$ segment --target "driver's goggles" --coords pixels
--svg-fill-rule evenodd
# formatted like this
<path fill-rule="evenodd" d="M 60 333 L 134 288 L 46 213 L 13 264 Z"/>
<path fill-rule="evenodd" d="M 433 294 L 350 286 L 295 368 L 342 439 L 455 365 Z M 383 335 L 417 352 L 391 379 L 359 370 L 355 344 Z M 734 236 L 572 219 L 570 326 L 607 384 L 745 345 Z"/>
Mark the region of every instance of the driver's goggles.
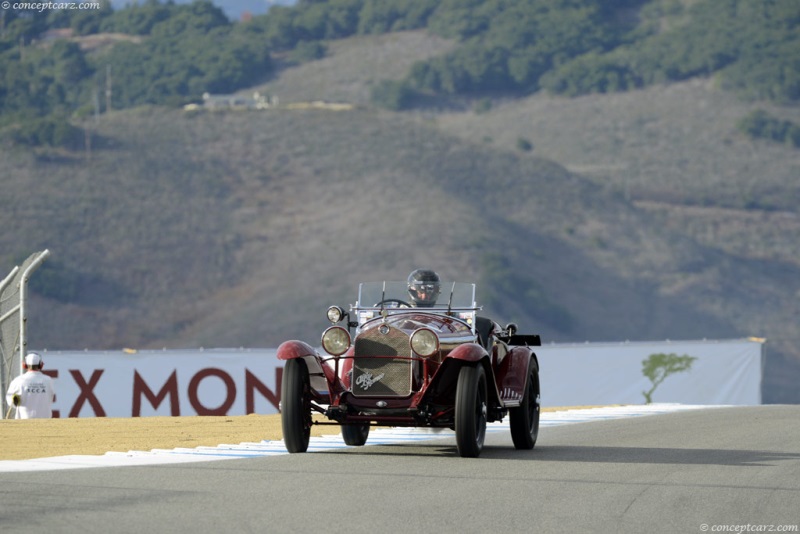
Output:
<path fill-rule="evenodd" d="M 435 291 L 437 288 L 437 284 L 431 284 L 433 283 L 429 284 L 414 284 L 414 288 L 418 291 L 431 292 Z"/>

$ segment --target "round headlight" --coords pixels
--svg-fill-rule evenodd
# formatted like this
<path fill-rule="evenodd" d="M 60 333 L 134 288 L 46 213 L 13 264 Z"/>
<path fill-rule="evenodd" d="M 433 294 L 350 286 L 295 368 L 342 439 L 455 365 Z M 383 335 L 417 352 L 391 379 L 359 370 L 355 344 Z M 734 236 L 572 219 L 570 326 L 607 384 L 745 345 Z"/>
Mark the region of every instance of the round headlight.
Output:
<path fill-rule="evenodd" d="M 438 351 L 439 347 L 439 341 L 437 335 L 432 331 L 428 329 L 420 329 L 413 333 L 410 339 L 411 348 L 416 353 L 424 357 L 429 357 Z"/>
<path fill-rule="evenodd" d="M 351 339 L 349 333 L 344 329 L 340 327 L 330 327 L 322 334 L 322 345 L 325 351 L 334 356 L 339 356 L 345 353 L 349 348 Z"/>
<path fill-rule="evenodd" d="M 335 306 L 331 306 L 327 311 L 327 316 L 330 322 L 335 324 L 341 321 L 344 316 L 344 311 L 341 307 Z"/>

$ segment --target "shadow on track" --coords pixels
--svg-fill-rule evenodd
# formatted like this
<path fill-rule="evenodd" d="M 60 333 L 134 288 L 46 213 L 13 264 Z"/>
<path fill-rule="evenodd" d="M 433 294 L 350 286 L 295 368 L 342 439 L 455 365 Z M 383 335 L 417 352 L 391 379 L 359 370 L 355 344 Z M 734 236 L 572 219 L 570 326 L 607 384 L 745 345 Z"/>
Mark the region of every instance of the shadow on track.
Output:
<path fill-rule="evenodd" d="M 774 466 L 778 462 L 785 460 L 800 460 L 800 453 L 750 450 L 704 449 L 640 447 L 578 446 L 556 445 L 552 446 L 538 446 L 532 450 L 517 450 L 510 448 L 486 446 L 479 459 L 494 459 L 524 461 L 555 462 L 576 462 L 640 464 L 713 465 L 736 466 Z M 366 456 L 390 456 L 427 457 L 436 456 L 444 458 L 458 457 L 456 447 L 437 444 L 399 444 L 397 445 L 382 445 L 333 451 L 318 452 L 313 454 L 327 455 L 356 454 Z"/>
<path fill-rule="evenodd" d="M 541 461 L 592 462 L 612 463 L 708 465 L 743 466 L 770 466 L 781 460 L 800 460 L 800 453 L 751 450 L 673 448 L 641 447 L 577 446 L 557 445 L 539 449 L 537 459 Z"/>

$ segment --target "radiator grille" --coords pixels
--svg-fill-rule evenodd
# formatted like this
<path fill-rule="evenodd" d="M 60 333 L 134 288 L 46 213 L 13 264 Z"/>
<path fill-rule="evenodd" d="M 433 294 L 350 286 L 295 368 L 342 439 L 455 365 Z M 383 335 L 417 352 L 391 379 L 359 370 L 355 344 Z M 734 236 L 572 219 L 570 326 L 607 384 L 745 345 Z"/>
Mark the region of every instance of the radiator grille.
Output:
<path fill-rule="evenodd" d="M 406 396 L 411 393 L 411 366 L 409 342 L 408 336 L 400 330 L 391 327 L 387 334 L 381 334 L 378 327 L 357 338 L 355 345 L 352 390 L 354 396 Z"/>

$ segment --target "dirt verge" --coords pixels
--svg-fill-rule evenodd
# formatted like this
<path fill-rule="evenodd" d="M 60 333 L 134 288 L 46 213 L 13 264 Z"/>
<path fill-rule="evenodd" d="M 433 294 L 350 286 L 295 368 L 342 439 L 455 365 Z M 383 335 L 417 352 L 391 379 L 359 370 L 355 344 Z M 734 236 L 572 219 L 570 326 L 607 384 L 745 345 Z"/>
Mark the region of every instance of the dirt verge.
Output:
<path fill-rule="evenodd" d="M 280 415 L 253 415 L 243 416 L 143 417 L 135 418 L 79 418 L 35 420 L 0 420 L 0 460 L 18 460 L 73 455 L 101 455 L 109 451 L 122 452 L 133 450 L 144 451 L 161 448 L 170 449 L 178 447 L 189 448 L 282 439 Z M 312 427 L 312 436 L 340 433 L 339 427 L 320 425 Z M 542 411 L 557 411 L 565 408 L 546 408 Z"/>

